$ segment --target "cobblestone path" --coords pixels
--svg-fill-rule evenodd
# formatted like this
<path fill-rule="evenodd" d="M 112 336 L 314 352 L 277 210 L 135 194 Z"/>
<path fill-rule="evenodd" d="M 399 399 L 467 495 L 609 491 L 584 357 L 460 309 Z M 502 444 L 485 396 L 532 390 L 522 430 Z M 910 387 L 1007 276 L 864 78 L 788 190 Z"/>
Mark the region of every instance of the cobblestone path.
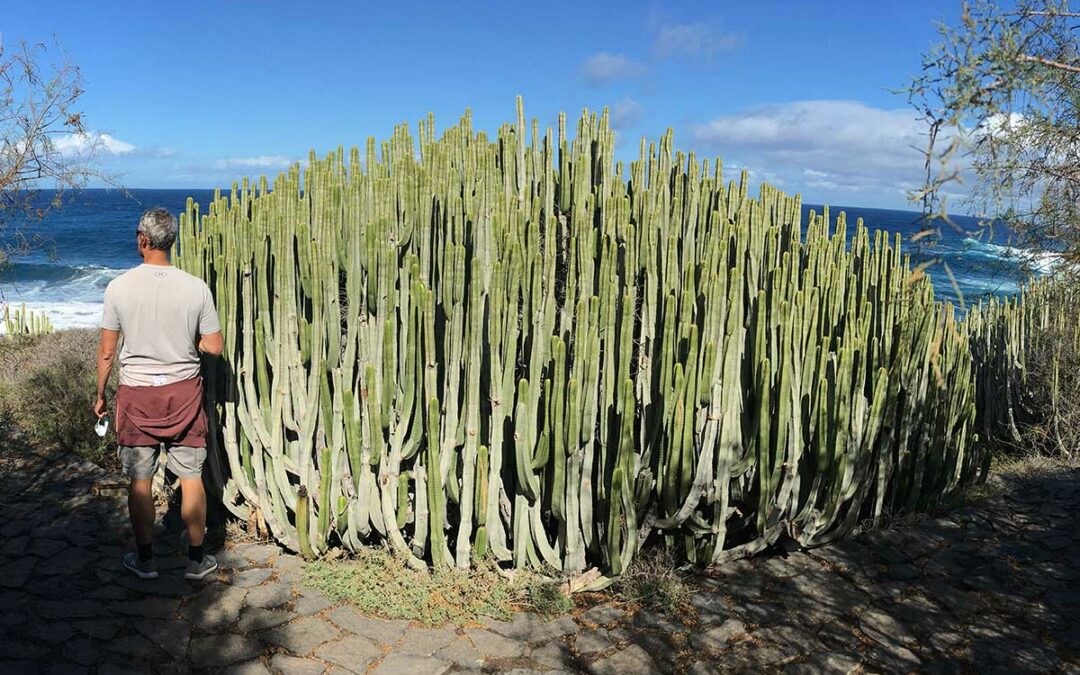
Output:
<path fill-rule="evenodd" d="M 0 673 L 119 673 L 126 672 L 333 673 L 366 672 L 422 675 L 461 671 L 635 673 L 828 672 L 1080 672 L 1080 468 L 1065 468 L 1048 476 L 1004 478 L 1000 494 L 946 517 L 925 520 L 905 529 L 872 533 L 855 540 L 806 552 L 793 552 L 728 565 L 697 581 L 690 614 L 677 619 L 605 604 L 547 621 L 529 614 L 475 628 L 428 628 L 365 617 L 300 584 L 301 560 L 268 544 L 235 544 L 218 553 L 223 570 L 215 580 L 192 585 L 182 579 L 182 560 L 163 548 L 159 560 L 162 577 L 149 583 L 130 576 L 119 566 L 127 537 L 126 506 L 121 498 L 92 496 L 91 486 L 107 477 L 101 468 L 66 457 L 0 449 Z"/>

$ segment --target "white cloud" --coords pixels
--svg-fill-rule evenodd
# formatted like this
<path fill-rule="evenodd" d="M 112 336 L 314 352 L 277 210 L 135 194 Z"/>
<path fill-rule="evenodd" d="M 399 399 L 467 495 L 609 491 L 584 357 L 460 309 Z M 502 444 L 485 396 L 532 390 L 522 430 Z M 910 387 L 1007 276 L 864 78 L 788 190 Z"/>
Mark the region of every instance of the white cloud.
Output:
<path fill-rule="evenodd" d="M 595 86 L 602 86 L 618 80 L 631 79 L 642 75 L 645 71 L 644 66 L 622 54 L 613 54 L 606 52 L 599 52 L 588 57 L 581 66 L 581 74 L 587 82 Z"/>
<path fill-rule="evenodd" d="M 876 193 L 894 202 L 898 187 L 920 184 L 924 158 L 920 150 L 926 144 L 925 123 L 910 109 L 883 109 L 848 100 L 813 100 L 774 105 L 716 118 L 691 129 L 691 135 L 696 144 L 717 152 L 727 159 L 753 167 L 762 174 L 770 173 L 786 180 L 792 190 L 814 189 L 831 193 Z"/>
<path fill-rule="evenodd" d="M 711 58 L 722 52 L 730 51 L 738 47 L 742 40 L 742 35 L 722 31 L 716 26 L 707 22 L 679 23 L 654 21 L 656 35 L 653 46 L 654 53 L 661 58 L 670 58 L 678 56 Z"/>
<path fill-rule="evenodd" d="M 615 103 L 610 112 L 610 116 L 612 128 L 619 130 L 630 128 L 638 124 L 644 116 L 644 108 L 640 103 L 629 97 L 627 97 Z"/>
<path fill-rule="evenodd" d="M 108 133 L 90 132 L 88 133 L 75 133 L 59 135 L 52 139 L 53 146 L 61 155 L 70 156 L 91 155 L 102 153 L 116 156 L 134 153 L 137 149 L 135 145 L 118 139 Z"/>
<path fill-rule="evenodd" d="M 286 168 L 292 164 L 293 160 L 283 156 L 265 156 L 219 159 L 214 163 L 214 167 L 221 170 L 234 169 L 282 169 Z"/>

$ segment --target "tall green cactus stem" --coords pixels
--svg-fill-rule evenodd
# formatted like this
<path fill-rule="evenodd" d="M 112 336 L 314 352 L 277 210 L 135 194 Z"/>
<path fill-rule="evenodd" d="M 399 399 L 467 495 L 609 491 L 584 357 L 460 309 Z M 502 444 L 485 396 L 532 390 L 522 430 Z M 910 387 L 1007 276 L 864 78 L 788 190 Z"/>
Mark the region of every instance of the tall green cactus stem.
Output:
<path fill-rule="evenodd" d="M 23 303 L 20 307 L 13 310 L 10 305 L 4 304 L 3 308 L 4 314 L 4 334 L 9 340 L 18 336 L 37 337 L 51 333 L 53 329 L 51 322 L 46 314 L 31 310 Z"/>
<path fill-rule="evenodd" d="M 305 486 L 301 485 L 298 490 L 295 514 L 297 531 L 299 535 L 299 549 L 304 558 L 312 560 L 315 556 L 315 552 L 310 543 L 309 534 L 309 513 L 310 509 L 308 492 Z"/>

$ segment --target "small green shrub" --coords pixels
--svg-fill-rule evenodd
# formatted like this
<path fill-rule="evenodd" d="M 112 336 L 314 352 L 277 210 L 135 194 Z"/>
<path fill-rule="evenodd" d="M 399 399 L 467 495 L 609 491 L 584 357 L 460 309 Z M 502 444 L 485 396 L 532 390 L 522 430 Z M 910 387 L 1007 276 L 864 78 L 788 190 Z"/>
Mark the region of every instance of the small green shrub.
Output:
<path fill-rule="evenodd" d="M 92 410 L 96 394 L 96 360 L 97 332 L 90 330 L 66 330 L 43 336 L 0 339 L 0 416 L 8 427 L 16 428 L 26 441 L 37 445 L 64 449 L 111 469 L 116 469 L 115 442 L 111 434 L 102 440 L 92 431 L 95 420 Z"/>
<path fill-rule="evenodd" d="M 552 616 L 570 613 L 575 607 L 573 600 L 563 592 L 562 585 L 559 581 L 535 577 L 525 585 L 525 593 L 529 609 L 543 616 Z"/>
<path fill-rule="evenodd" d="M 349 602 L 363 613 L 386 618 L 414 620 L 429 625 L 473 623 L 484 616 L 502 620 L 511 619 L 513 607 L 521 598 L 521 591 L 514 583 L 500 575 L 493 564 L 480 564 L 470 570 L 443 568 L 428 572 L 410 569 L 386 549 L 366 549 L 345 560 L 323 560 L 310 563 L 304 568 L 304 582 L 323 591 L 336 600 Z"/>

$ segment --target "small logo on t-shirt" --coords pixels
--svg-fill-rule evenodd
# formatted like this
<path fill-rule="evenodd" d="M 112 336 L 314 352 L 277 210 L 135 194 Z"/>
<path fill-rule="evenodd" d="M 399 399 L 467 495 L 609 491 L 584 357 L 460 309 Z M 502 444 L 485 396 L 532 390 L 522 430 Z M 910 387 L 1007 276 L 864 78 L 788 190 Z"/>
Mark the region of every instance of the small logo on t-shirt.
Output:
<path fill-rule="evenodd" d="M 166 384 L 166 377 L 163 375 L 155 375 L 153 378 L 153 382 L 154 386 L 162 386 Z"/>
<path fill-rule="evenodd" d="M 154 276 L 158 278 L 164 278 L 168 275 L 167 272 L 163 271 L 154 271 Z"/>

